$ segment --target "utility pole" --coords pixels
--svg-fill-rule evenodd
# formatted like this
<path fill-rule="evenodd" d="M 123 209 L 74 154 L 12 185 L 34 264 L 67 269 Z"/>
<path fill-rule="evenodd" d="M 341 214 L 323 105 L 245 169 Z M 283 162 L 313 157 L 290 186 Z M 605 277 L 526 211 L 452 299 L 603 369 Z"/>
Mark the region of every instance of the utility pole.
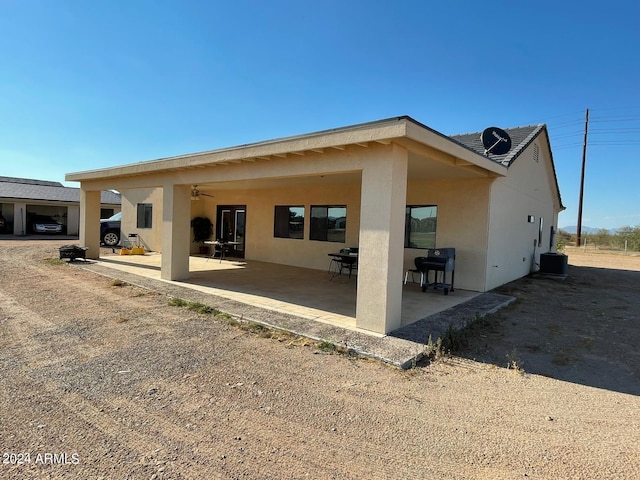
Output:
<path fill-rule="evenodd" d="M 586 109 L 585 124 L 583 147 L 582 164 L 580 187 L 579 202 L 578 212 L 577 227 L 577 238 L 576 245 L 578 248 L 581 244 L 582 214 L 583 200 L 585 169 L 586 162 L 587 140 L 588 131 L 589 109 Z"/>

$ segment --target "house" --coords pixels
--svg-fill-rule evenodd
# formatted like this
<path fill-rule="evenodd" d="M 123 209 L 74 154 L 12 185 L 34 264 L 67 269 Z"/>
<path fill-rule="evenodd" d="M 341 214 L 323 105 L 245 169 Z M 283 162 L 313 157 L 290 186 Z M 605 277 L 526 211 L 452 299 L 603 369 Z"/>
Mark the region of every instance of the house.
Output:
<path fill-rule="evenodd" d="M 123 197 L 123 230 L 126 234 L 137 233 L 149 248 L 162 252 L 161 276 L 167 280 L 180 280 L 189 278 L 189 255 L 192 250 L 190 218 L 207 215 L 215 224 L 216 237 L 237 241 L 236 255 L 248 259 L 309 268 L 327 270 L 328 254 L 345 247 L 359 247 L 356 308 L 356 327 L 383 334 L 399 328 L 404 273 L 427 248 L 456 248 L 455 288 L 483 292 L 531 273 L 542 253 L 555 250 L 554 235 L 562 205 L 546 125 L 538 125 L 505 130 L 511 138 L 511 149 L 498 155 L 487 153 L 478 133 L 449 137 L 405 116 L 343 128 L 111 168 L 67 174 L 66 180 L 81 182 L 81 243 L 89 248 L 88 257 L 99 257 L 98 217 L 101 190 L 118 189 Z"/>
<path fill-rule="evenodd" d="M 80 203 L 80 188 L 64 187 L 60 182 L 0 176 L 0 215 L 6 220 L 5 231 L 0 233 L 12 233 L 16 235 L 22 235 L 30 233 L 30 219 L 36 216 L 50 217 L 58 223 L 63 224 L 63 231 L 70 235 L 79 235 Z M 116 212 L 120 211 L 121 205 L 120 194 L 110 191 L 104 191 L 100 193 L 98 218 L 106 218 Z"/>

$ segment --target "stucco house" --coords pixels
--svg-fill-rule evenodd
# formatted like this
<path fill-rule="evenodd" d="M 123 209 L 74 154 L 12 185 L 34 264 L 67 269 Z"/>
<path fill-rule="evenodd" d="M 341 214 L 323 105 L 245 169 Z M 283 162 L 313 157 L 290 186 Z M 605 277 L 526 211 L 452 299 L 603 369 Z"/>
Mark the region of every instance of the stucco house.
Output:
<path fill-rule="evenodd" d="M 64 226 L 64 233 L 71 235 L 78 235 L 79 231 L 80 203 L 80 188 L 66 187 L 59 182 L 43 180 L 0 176 L 0 214 L 6 221 L 5 229 L 2 233 L 11 233 L 15 235 L 30 234 L 30 218 L 37 216 L 47 216 Z M 100 195 L 100 203 L 99 218 L 106 218 L 119 211 L 121 207 L 121 198 L 119 193 L 104 190 Z"/>
<path fill-rule="evenodd" d="M 554 251 L 558 214 L 563 209 L 546 125 L 538 125 L 506 129 L 513 145 L 505 154 L 492 155 L 480 141 L 480 133 L 448 137 L 406 116 L 263 142 L 104 169 L 67 174 L 66 180 L 81 182 L 81 243 L 88 248 L 88 256 L 95 259 L 99 254 L 99 226 L 100 190 L 115 189 L 122 193 L 123 234 L 137 233 L 147 248 L 162 252 L 161 274 L 163 279 L 180 280 L 189 278 L 189 256 L 196 247 L 191 240 L 190 219 L 207 215 L 215 225 L 215 236 L 238 242 L 235 255 L 251 260 L 327 270 L 328 254 L 345 247 L 358 247 L 356 327 L 383 334 L 399 328 L 404 273 L 427 248 L 456 248 L 455 288 L 484 292 L 530 273 L 542 253 Z"/>

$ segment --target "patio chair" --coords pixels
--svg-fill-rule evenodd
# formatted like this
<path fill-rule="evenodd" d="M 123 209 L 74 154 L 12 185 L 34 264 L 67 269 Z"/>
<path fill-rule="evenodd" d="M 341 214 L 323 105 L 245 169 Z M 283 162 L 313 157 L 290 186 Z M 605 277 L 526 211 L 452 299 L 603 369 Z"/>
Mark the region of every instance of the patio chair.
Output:
<path fill-rule="evenodd" d="M 329 267 L 329 272 L 332 279 L 337 276 L 342 274 L 345 270 L 349 272 L 348 276 L 350 279 L 354 270 L 357 270 L 357 263 L 358 257 L 351 254 L 358 253 L 358 248 L 346 248 L 340 250 L 340 255 L 333 254 Z"/>
<path fill-rule="evenodd" d="M 405 274 L 404 283 L 406 285 L 408 281 L 409 273 L 412 277 L 412 283 L 415 283 L 415 279 L 414 275 L 420 274 L 420 287 L 423 288 L 428 284 L 428 269 L 426 264 L 427 262 L 427 257 L 415 257 L 414 262 L 415 268 L 407 270 Z"/>
<path fill-rule="evenodd" d="M 229 245 L 223 241 L 217 240 L 214 242 L 204 242 L 213 247 L 211 254 L 207 257 L 207 261 L 210 259 L 214 259 L 219 254 L 219 263 L 221 263 L 226 257 L 229 251 Z"/>

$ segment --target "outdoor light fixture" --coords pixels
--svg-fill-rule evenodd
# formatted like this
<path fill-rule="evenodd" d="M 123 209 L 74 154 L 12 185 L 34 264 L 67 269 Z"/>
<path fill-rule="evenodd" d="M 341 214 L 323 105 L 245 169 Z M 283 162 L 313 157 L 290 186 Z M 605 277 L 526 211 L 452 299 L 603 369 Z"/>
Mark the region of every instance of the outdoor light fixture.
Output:
<path fill-rule="evenodd" d="M 528 215 L 527 218 L 527 222 L 530 223 L 535 223 L 535 216 L 533 215 Z"/>

